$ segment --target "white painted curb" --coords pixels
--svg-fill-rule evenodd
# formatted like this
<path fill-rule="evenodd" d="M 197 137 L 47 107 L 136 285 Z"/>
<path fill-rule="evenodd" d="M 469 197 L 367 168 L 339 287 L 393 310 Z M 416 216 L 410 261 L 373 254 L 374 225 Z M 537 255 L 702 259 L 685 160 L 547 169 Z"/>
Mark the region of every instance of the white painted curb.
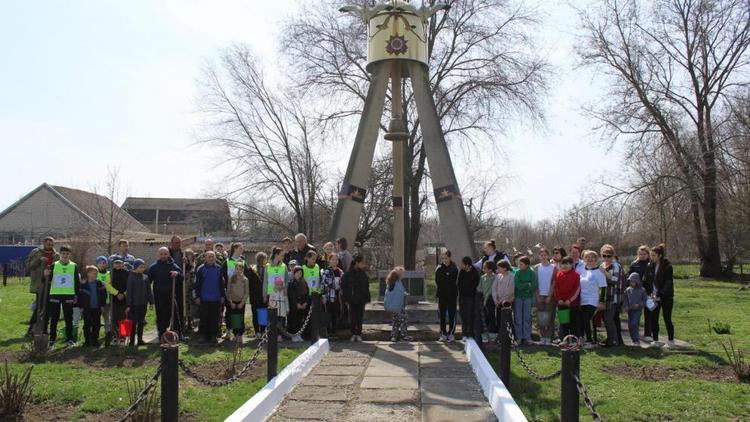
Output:
<path fill-rule="evenodd" d="M 483 392 L 499 421 L 526 422 L 526 418 L 506 387 L 496 374 L 476 342 L 472 339 L 465 339 L 465 352 L 475 375 L 481 387 Z"/>
<path fill-rule="evenodd" d="M 225 422 L 255 422 L 262 421 L 271 415 L 276 407 L 282 402 L 284 398 L 296 385 L 329 351 L 329 343 L 327 339 L 322 339 L 312 345 L 300 355 L 275 377 L 225 420 Z"/>

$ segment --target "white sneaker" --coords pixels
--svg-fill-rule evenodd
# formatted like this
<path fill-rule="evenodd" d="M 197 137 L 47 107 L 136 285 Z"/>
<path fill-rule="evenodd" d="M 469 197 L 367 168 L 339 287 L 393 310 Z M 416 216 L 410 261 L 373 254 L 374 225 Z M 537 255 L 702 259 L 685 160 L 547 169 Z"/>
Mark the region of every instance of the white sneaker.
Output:
<path fill-rule="evenodd" d="M 656 348 L 661 348 L 665 344 L 659 341 L 654 341 L 651 343 L 651 347 Z"/>
<path fill-rule="evenodd" d="M 296 335 L 292 337 L 292 342 L 297 342 L 295 343 L 303 342 L 303 340 L 300 335 Z"/>
<path fill-rule="evenodd" d="M 357 335 L 356 338 L 357 336 L 357 341 L 359 342 L 363 342 L 363 340 L 361 336 Z"/>
<path fill-rule="evenodd" d="M 447 340 L 447 336 L 442 334 L 441 334 L 438 341 L 445 342 Z"/>
<path fill-rule="evenodd" d="M 664 348 L 669 349 L 674 349 L 677 347 L 674 341 L 673 340 L 669 340 L 664 346 Z"/>
<path fill-rule="evenodd" d="M 489 341 L 489 336 L 487 334 L 483 334 L 482 333 L 481 338 L 482 343 L 488 343 Z"/>
<path fill-rule="evenodd" d="M 67 342 L 68 347 L 72 347 L 75 346 L 76 343 L 73 341 L 71 340 Z"/>
<path fill-rule="evenodd" d="M 356 335 L 352 335 L 350 339 L 350 342 L 357 342 L 357 337 Z"/>
<path fill-rule="evenodd" d="M 391 336 L 390 341 L 394 343 L 397 342 L 397 338 L 396 337 L 392 337 Z"/>
<path fill-rule="evenodd" d="M 455 340 L 455 336 L 452 334 L 448 336 L 448 342 L 454 342 Z"/>
<path fill-rule="evenodd" d="M 647 342 L 652 342 L 653 340 L 654 339 L 650 336 L 645 336 L 641 338 L 642 341 Z"/>

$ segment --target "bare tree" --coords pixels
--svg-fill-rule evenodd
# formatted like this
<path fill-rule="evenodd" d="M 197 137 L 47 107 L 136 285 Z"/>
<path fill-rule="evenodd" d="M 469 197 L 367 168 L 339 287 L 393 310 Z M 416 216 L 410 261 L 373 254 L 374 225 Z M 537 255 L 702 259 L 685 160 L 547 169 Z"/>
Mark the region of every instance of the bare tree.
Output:
<path fill-rule="evenodd" d="M 107 176 L 101 187 L 93 187 L 92 191 L 96 196 L 90 202 L 87 211 L 94 221 L 87 223 L 84 229 L 84 234 L 88 239 L 92 240 L 100 247 L 104 247 L 109 255 L 111 255 L 117 242 L 125 232 L 132 229 L 133 218 L 118 206 L 124 199 L 126 195 L 121 184 L 119 168 L 115 167 L 108 167 Z"/>
<path fill-rule="evenodd" d="M 722 273 L 717 210 L 719 201 L 718 164 L 721 142 L 719 132 L 726 119 L 726 98 L 739 87 L 747 86 L 748 48 L 750 44 L 750 2 L 746 0 L 657 0 L 649 3 L 639 0 L 606 0 L 598 11 L 580 11 L 585 33 L 579 52 L 584 64 L 604 70 L 611 78 L 611 91 L 592 113 L 604 123 L 607 132 L 630 141 L 629 149 L 635 153 L 645 151 L 668 155 L 678 171 L 689 201 L 696 246 L 701 259 L 701 276 L 716 276 Z M 638 153 L 634 159 L 650 160 L 654 156 Z"/>
<path fill-rule="evenodd" d="M 525 115 L 535 122 L 542 119 L 539 95 L 545 86 L 546 62 L 533 53 L 535 45 L 529 31 L 537 22 L 530 12 L 521 5 L 509 0 L 450 0 L 451 11 L 434 16 L 429 20 L 427 41 L 430 66 L 430 79 L 439 116 L 448 142 L 463 141 L 461 146 L 469 147 L 484 141 L 482 145 L 492 147 L 494 134 L 504 126 L 506 116 Z M 294 65 L 296 80 L 300 86 L 316 94 L 327 107 L 321 117 L 329 123 L 359 115 L 371 77 L 365 69 L 367 40 L 365 23 L 353 17 L 340 15 L 336 10 L 352 0 L 318 0 L 307 2 L 303 10 L 285 24 L 284 50 Z M 410 135 L 405 159 L 412 164 L 405 174 L 406 190 L 404 196 L 407 238 L 406 266 L 414 267 L 424 208 L 429 204 L 431 189 L 425 189 L 423 182 L 430 179 L 412 92 L 406 88 L 403 102 Z M 424 2 L 432 7 L 437 1 L 429 0 Z"/>
<path fill-rule="evenodd" d="M 315 150 L 320 146 L 322 134 L 315 120 L 309 119 L 303 108 L 305 99 L 277 84 L 271 84 L 264 74 L 257 58 L 243 45 L 233 45 L 223 52 L 219 66 L 207 66 L 204 70 L 202 109 L 209 121 L 210 133 L 202 141 L 222 147 L 229 163 L 234 163 L 236 170 L 231 179 L 239 182 L 229 194 L 244 194 L 241 208 L 244 212 L 270 224 L 292 231 L 308 233 L 311 237 L 316 231 L 317 196 L 323 191 L 323 180 L 319 154 Z M 289 210 L 294 218 L 294 227 L 289 227 L 283 213 L 277 213 L 278 207 Z"/>

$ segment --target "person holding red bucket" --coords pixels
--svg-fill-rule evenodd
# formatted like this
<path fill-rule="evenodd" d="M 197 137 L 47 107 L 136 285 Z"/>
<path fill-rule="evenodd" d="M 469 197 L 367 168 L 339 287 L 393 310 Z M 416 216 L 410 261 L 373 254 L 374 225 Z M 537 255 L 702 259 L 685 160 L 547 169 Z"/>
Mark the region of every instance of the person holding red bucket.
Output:
<path fill-rule="evenodd" d="M 126 308 L 126 320 L 132 322 L 129 331 L 126 326 L 125 333 L 129 339 L 129 346 L 136 346 L 144 345 L 143 332 L 148 305 L 153 303 L 153 295 L 149 278 L 145 273 L 147 267 L 143 259 L 136 259 L 133 264 L 134 269 L 130 271 L 127 283 Z"/>

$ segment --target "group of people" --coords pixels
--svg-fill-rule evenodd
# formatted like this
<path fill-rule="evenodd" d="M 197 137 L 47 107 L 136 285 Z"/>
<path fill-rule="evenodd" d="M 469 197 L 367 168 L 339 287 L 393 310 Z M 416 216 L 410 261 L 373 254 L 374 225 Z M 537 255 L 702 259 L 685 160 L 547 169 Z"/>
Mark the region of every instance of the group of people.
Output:
<path fill-rule="evenodd" d="M 104 342 L 107 347 L 113 342 L 136 346 L 144 344 L 143 333 L 149 305 L 153 304 L 159 339 L 168 330 L 176 332 L 182 341 L 187 341 L 195 326 L 201 343 L 217 343 L 225 326 L 224 337 L 241 340 L 245 330 L 245 305 L 250 304 L 254 333 L 259 338 L 265 331 L 264 315 L 269 306 L 277 309 L 281 333 L 293 333 L 291 341 L 300 342 L 310 329 L 301 330 L 314 297 L 320 297 L 326 329 L 333 334 L 344 316 L 352 317 L 352 340 L 360 340 L 364 305 L 370 301 L 368 280 L 362 256 L 351 256 L 345 237 L 325 244 L 321 253 L 308 243 L 305 234 L 298 234 L 294 239 L 286 238 L 268 254 L 261 252 L 255 254 L 255 265 L 248 264 L 242 243 L 232 243 L 226 252 L 222 245 L 209 239 L 204 242 L 204 249 L 198 256 L 190 249 L 183 250 L 179 236 L 174 236 L 169 245 L 158 249 L 156 259 L 150 264 L 130 254 L 128 240 L 118 241 L 118 252 L 110 256 L 97 256 L 94 265 L 81 267 L 71 260 L 71 248 L 65 244 L 56 250 L 52 236 L 45 238 L 42 246 L 33 250 L 25 262 L 31 273 L 31 292 L 36 294 L 27 334 L 49 334 L 50 348 L 57 342 L 57 327 L 62 313 L 65 324 L 65 339 L 70 346 L 76 344 L 79 321 L 83 320 L 84 346 L 99 346 L 100 327 L 104 326 Z M 123 321 L 129 321 L 129 333 L 123 335 Z"/>
<path fill-rule="evenodd" d="M 174 235 L 168 247 L 160 247 L 151 265 L 129 253 L 129 241 L 120 239 L 116 254 L 96 257 L 95 264 L 82 267 L 71 261 L 70 246 L 54 247 L 54 239 L 50 237 L 26 259 L 31 275 L 31 292 L 36 295 L 28 333 L 49 333 L 50 347 L 55 343 L 61 312 L 65 322 L 65 340 L 71 345 L 76 344 L 78 320 L 83 320 L 84 346 L 98 346 L 102 324 L 105 344 L 128 342 L 132 347 L 143 344 L 143 332 L 149 305 L 154 304 L 159 339 L 168 330 L 175 331 L 183 341 L 197 332 L 201 343 L 215 343 L 222 336 L 241 340 L 245 332 L 246 305 L 250 304 L 254 334 L 259 338 L 266 330 L 268 308 L 276 309 L 280 335 L 299 343 L 312 334 L 306 321 L 314 299 L 320 303 L 323 334 L 333 338 L 340 327 L 349 325 L 352 341 L 362 341 L 362 327 L 365 305 L 371 301 L 366 261 L 362 255 L 352 256 L 345 237 L 325 244 L 319 253 L 302 233 L 285 239 L 267 255 L 264 251 L 255 254 L 255 265 L 249 265 L 242 243 L 232 243 L 228 250 L 208 238 L 200 255 L 181 247 L 181 239 Z M 442 253 L 435 275 L 440 323 L 440 341 L 455 341 L 457 311 L 461 311 L 462 335 L 486 342 L 497 340 L 502 308 L 513 308 L 512 332 L 521 344 L 532 344 L 532 308 L 536 307 L 536 321 L 542 346 L 561 341 L 568 334 L 584 337 L 587 344 L 608 347 L 622 345 L 621 314 L 626 314 L 632 342 L 647 341 L 657 346 L 674 347 L 674 328 L 671 317 L 674 301 L 672 268 L 663 245 L 639 247 L 638 257 L 626 271 L 618 260 L 613 246 L 606 244 L 597 252 L 586 248 L 583 237 L 569 247 L 539 248 L 535 264 L 531 257 L 518 254 L 512 258 L 497 249 L 494 241 L 486 241 L 479 261 L 466 256 L 456 265 L 449 250 Z M 408 340 L 403 267 L 395 267 L 386 278 L 385 309 L 393 313 L 391 341 Z M 666 324 L 668 343 L 659 342 L 660 315 Z M 605 327 L 606 339 L 598 342 L 597 321 Z M 129 320 L 133 327 L 123 335 L 122 321 Z M 639 331 L 641 315 L 644 315 L 644 334 Z"/>
<path fill-rule="evenodd" d="M 471 257 L 463 257 L 458 267 L 452 260 L 451 251 L 445 251 L 435 272 L 442 341 L 454 341 L 457 304 L 462 322 L 462 335 L 486 342 L 497 340 L 501 314 L 503 308 L 512 308 L 513 323 L 510 329 L 520 344 L 532 344 L 532 308 L 536 306 L 536 319 L 541 346 L 558 342 L 571 333 L 580 338 L 585 337 L 585 345 L 608 347 L 622 345 L 621 314 L 626 314 L 631 341 L 638 346 L 643 340 L 656 347 L 675 348 L 672 315 L 674 300 L 673 270 L 663 244 L 650 248 L 644 245 L 638 248 L 637 258 L 626 270 L 619 262 L 612 245 L 604 244 L 598 253 L 585 247 L 585 237 L 568 247 L 570 255 L 564 247 L 556 246 L 550 251 L 543 246 L 538 250 L 537 263 L 532 265 L 531 257 L 518 254 L 512 258 L 497 250 L 494 240 L 484 243 L 484 257 L 474 262 Z M 666 343 L 659 342 L 659 322 L 661 314 L 669 337 Z M 597 337 L 598 320 L 605 326 L 606 338 L 600 342 Z M 640 321 L 644 314 L 644 335 L 640 336 Z M 555 319 L 560 327 L 555 331 Z"/>

